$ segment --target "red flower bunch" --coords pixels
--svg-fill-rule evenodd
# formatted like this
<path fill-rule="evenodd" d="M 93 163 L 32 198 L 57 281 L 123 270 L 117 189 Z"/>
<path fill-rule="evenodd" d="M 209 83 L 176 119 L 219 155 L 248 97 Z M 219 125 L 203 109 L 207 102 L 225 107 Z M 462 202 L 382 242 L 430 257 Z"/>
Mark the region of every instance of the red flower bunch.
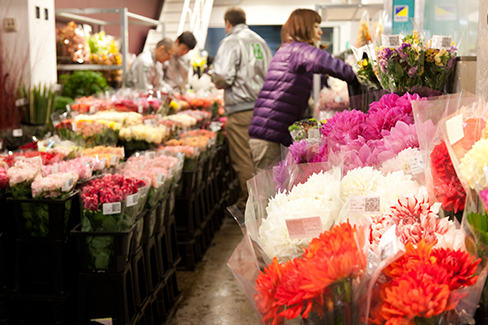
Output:
<path fill-rule="evenodd" d="M 455 309 L 460 300 L 469 293 L 461 292 L 455 290 L 474 285 L 479 277 L 475 275 L 480 260 L 466 252 L 447 249 L 432 249 L 434 243 L 428 245 L 423 239 L 416 247 L 411 243 L 406 244 L 406 253 L 383 270 L 383 274 L 387 277 L 388 281 L 380 285 L 379 290 L 375 295 L 380 301 L 372 304 L 369 322 L 373 324 L 405 324 L 414 325 L 416 319 L 433 317 L 445 312 Z"/>
<path fill-rule="evenodd" d="M 316 312 L 322 317 L 326 308 L 330 312 L 334 307 L 333 288 L 336 284 L 350 286 L 350 281 L 361 275 L 365 265 L 365 257 L 361 250 L 365 238 L 357 228 L 352 226 L 348 223 L 343 223 L 330 229 L 311 241 L 302 257 L 288 261 L 280 265 L 276 259 L 261 272 L 256 281 L 257 293 L 255 297 L 259 310 L 263 316 L 262 321 L 266 324 L 278 325 L 284 324 L 285 318 L 292 319 L 302 315 L 303 318 L 308 318 L 310 311 Z"/>
<path fill-rule="evenodd" d="M 89 181 L 89 183 L 82 188 L 81 198 L 84 204 L 84 208 L 90 210 L 94 211 L 98 210 L 100 204 L 116 202 L 121 202 L 127 198 L 127 196 L 137 193 L 139 188 L 146 186 L 145 182 L 141 180 L 137 180 L 132 178 L 128 178 L 118 174 L 112 175 L 108 174 L 100 178 Z"/>
<path fill-rule="evenodd" d="M 0 167 L 0 194 L 3 194 L 5 191 L 7 187 L 8 183 L 8 179 L 7 172 L 4 168 Z"/>
<path fill-rule="evenodd" d="M 18 148 L 22 150 L 22 152 L 37 151 L 38 149 L 37 141 L 33 142 L 21 146 Z"/>
<path fill-rule="evenodd" d="M 29 160 L 41 156 L 43 166 L 44 165 L 51 165 L 60 162 L 63 158 L 61 154 L 33 151 L 28 152 L 20 153 L 15 153 L 4 158 L 4 162 L 8 164 L 9 167 L 14 167 L 16 160 Z"/>
<path fill-rule="evenodd" d="M 433 185 L 434 194 L 441 203 L 444 210 L 457 212 L 464 209 L 465 204 L 466 194 L 458 178 L 453 166 L 445 141 L 435 146 L 430 156 L 430 161 L 433 180 L 434 180 Z"/>

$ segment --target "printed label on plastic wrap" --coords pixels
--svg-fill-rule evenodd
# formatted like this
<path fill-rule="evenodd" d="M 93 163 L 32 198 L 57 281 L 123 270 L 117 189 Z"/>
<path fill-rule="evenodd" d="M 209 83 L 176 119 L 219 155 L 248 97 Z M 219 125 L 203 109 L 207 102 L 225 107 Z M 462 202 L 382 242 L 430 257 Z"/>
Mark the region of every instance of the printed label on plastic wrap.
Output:
<path fill-rule="evenodd" d="M 24 156 L 15 156 L 14 159 L 14 161 L 23 160 L 25 161 L 26 157 Z"/>
<path fill-rule="evenodd" d="M 26 98 L 19 98 L 21 99 L 17 99 L 15 102 L 16 107 L 18 107 L 26 105 L 28 102 Z"/>
<path fill-rule="evenodd" d="M 99 167 L 100 165 L 102 169 L 106 167 L 106 165 L 107 159 L 105 158 L 103 158 L 99 160 Z"/>
<path fill-rule="evenodd" d="M 145 159 L 146 161 L 149 160 L 156 158 L 156 151 L 152 150 L 146 150 L 145 153 Z"/>
<path fill-rule="evenodd" d="M 138 105 L 138 113 L 141 114 L 143 113 L 143 105 Z"/>
<path fill-rule="evenodd" d="M 125 147 L 121 147 L 121 156 L 124 157 L 125 157 Z"/>
<path fill-rule="evenodd" d="M 171 180 L 174 176 L 175 172 L 175 168 L 171 168 L 170 170 L 169 168 L 169 178 L 171 178 Z"/>
<path fill-rule="evenodd" d="M 384 47 L 397 48 L 401 46 L 401 40 L 400 35 L 382 35 L 381 40 L 382 38 L 382 46 Z"/>
<path fill-rule="evenodd" d="M 463 116 L 464 115 L 460 114 L 446 121 L 446 126 L 448 138 L 451 145 L 453 145 L 464 137 L 463 122 Z"/>
<path fill-rule="evenodd" d="M 107 203 L 103 204 L 103 215 L 108 215 L 121 213 L 121 202 L 115 202 L 113 203 Z"/>
<path fill-rule="evenodd" d="M 139 192 L 132 195 L 128 196 L 127 197 L 127 207 L 131 207 L 136 205 L 138 203 L 139 197 Z"/>
<path fill-rule="evenodd" d="M 57 165 L 52 165 L 51 168 L 51 174 L 54 174 L 59 173 L 59 166 Z"/>
<path fill-rule="evenodd" d="M 75 133 L 77 131 L 77 127 L 76 122 L 72 122 L 71 125 L 72 123 L 72 129 Z"/>
<path fill-rule="evenodd" d="M 71 178 L 70 179 L 63 181 L 62 188 L 62 192 L 67 192 L 71 190 L 73 186 L 74 182 L 74 180 L 75 179 Z"/>
<path fill-rule="evenodd" d="M 119 164 L 120 160 L 120 156 L 116 155 L 112 155 L 111 157 L 110 164 L 111 166 L 115 166 Z"/>
<path fill-rule="evenodd" d="M 412 173 L 414 175 L 420 174 L 424 172 L 424 168 L 422 156 L 420 155 L 417 156 L 409 157 L 409 161 Z"/>
<path fill-rule="evenodd" d="M 97 107 L 95 106 L 90 106 L 89 111 L 90 114 L 95 114 L 97 111 Z"/>
<path fill-rule="evenodd" d="M 437 49 L 444 49 L 449 50 L 451 49 L 452 37 L 450 36 L 434 35 L 432 38 L 432 48 Z"/>
<path fill-rule="evenodd" d="M 162 185 L 164 182 L 166 178 L 167 177 L 163 174 L 158 174 L 157 177 L 156 181 L 157 185 Z"/>
<path fill-rule="evenodd" d="M 157 123 L 155 119 L 147 119 L 144 121 L 144 125 L 148 126 L 155 127 Z"/>
<path fill-rule="evenodd" d="M 14 129 L 12 133 L 13 135 L 13 137 L 22 137 L 23 135 L 23 129 Z"/>
<path fill-rule="evenodd" d="M 353 213 L 367 214 L 380 213 L 380 206 L 381 200 L 380 196 L 351 196 L 350 199 L 350 212 Z"/>
<path fill-rule="evenodd" d="M 316 141 L 320 140 L 320 130 L 317 128 L 313 129 L 309 129 L 308 132 L 308 140 Z"/>
<path fill-rule="evenodd" d="M 287 219 L 285 220 L 287 227 L 290 239 L 311 238 L 317 237 L 323 232 L 323 228 L 320 217 L 313 217 L 294 219 Z"/>
<path fill-rule="evenodd" d="M 142 187 L 138 189 L 138 193 L 140 193 L 140 197 L 143 198 L 147 195 L 149 187 L 148 189 L 148 186 L 143 186 L 145 187 Z"/>
<path fill-rule="evenodd" d="M 396 254 L 398 250 L 397 244 L 396 229 L 396 225 L 394 225 L 388 229 L 383 235 L 378 246 L 377 250 L 379 257 L 380 261 L 387 259 L 387 258 Z"/>
<path fill-rule="evenodd" d="M 374 253 L 373 251 L 369 250 L 368 249 L 367 262 L 367 273 L 370 274 L 376 269 L 381 260 L 380 260 L 379 256 Z"/>

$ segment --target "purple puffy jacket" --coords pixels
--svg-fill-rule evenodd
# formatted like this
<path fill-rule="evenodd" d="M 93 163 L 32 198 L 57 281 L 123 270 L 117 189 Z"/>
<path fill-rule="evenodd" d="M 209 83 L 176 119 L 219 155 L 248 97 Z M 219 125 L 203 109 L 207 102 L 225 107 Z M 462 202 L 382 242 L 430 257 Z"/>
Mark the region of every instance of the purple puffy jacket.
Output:
<path fill-rule="evenodd" d="M 325 51 L 301 42 L 284 43 L 273 58 L 269 67 L 262 90 L 261 90 L 255 103 L 253 116 L 249 130 L 249 137 L 283 144 L 287 146 L 293 142 L 287 127 L 295 122 L 302 119 L 310 98 L 313 85 L 313 74 L 326 74 L 348 82 L 355 80 L 355 75 L 351 67 L 340 60 L 333 57 Z"/>

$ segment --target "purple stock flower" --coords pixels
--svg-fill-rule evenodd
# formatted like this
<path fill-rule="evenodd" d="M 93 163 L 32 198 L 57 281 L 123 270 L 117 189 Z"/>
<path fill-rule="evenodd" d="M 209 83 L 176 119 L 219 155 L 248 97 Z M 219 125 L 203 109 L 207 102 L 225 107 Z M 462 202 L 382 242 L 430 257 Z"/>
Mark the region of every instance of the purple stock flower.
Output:
<path fill-rule="evenodd" d="M 411 69 L 409 69 L 408 73 L 409 77 L 413 78 L 414 77 L 416 72 L 417 72 L 418 66 L 416 66 L 412 67 Z"/>

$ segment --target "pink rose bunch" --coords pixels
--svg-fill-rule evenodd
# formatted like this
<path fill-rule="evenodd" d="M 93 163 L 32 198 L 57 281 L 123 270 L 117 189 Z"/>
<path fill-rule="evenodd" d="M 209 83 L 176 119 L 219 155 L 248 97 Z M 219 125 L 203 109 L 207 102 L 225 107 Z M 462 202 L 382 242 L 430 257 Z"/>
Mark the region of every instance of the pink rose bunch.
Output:
<path fill-rule="evenodd" d="M 14 186 L 18 184 L 25 183 L 23 182 L 29 183 L 33 182 L 36 177 L 41 177 L 41 165 L 38 160 L 34 161 L 24 161 L 20 160 L 15 163 L 15 165 L 7 170 L 7 174 L 9 179 L 10 186 Z"/>
<path fill-rule="evenodd" d="M 92 175 L 93 167 L 97 165 L 96 158 L 90 157 L 82 157 L 71 160 L 61 162 L 57 164 L 49 165 L 42 167 L 42 174 L 44 177 L 51 174 L 61 173 L 72 172 L 77 174 L 80 180 L 84 180 L 90 178 Z"/>
<path fill-rule="evenodd" d="M 85 209 L 94 211 L 98 210 L 101 205 L 105 203 L 122 202 L 130 195 L 137 193 L 139 188 L 146 186 L 145 181 L 124 177 L 123 175 L 117 174 L 113 175 L 109 174 L 100 178 L 89 181 L 82 189 L 81 197 Z"/>
<path fill-rule="evenodd" d="M 160 156 L 159 156 L 154 159 L 148 160 L 146 164 L 146 167 L 161 167 L 167 169 L 175 168 L 179 161 L 179 159 L 175 157 L 162 155 Z"/>
<path fill-rule="evenodd" d="M 193 146 L 183 145 L 181 146 L 160 146 L 158 149 L 158 155 L 160 152 L 162 153 L 166 151 L 170 153 L 174 157 L 177 153 L 182 152 L 184 153 L 186 158 L 190 158 L 188 159 L 194 158 L 195 155 Z"/>
<path fill-rule="evenodd" d="M 5 168 L 0 167 L 0 194 L 3 194 L 6 190 L 8 183 L 8 177 L 7 172 Z"/>
<path fill-rule="evenodd" d="M 66 193 L 70 193 L 75 186 L 78 179 L 78 174 L 71 172 L 64 173 L 60 173 L 48 175 L 47 177 L 41 178 L 34 181 L 31 186 L 32 188 L 32 194 L 33 198 L 49 198 L 53 199 L 62 196 L 63 192 Z"/>

